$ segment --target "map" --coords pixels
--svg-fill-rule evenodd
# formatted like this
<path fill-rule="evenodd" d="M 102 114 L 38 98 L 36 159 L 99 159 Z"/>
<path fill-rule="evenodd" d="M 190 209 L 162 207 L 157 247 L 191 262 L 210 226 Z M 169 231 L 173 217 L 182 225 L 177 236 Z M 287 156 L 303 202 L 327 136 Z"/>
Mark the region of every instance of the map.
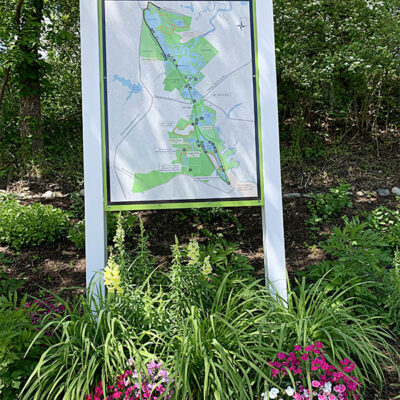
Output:
<path fill-rule="evenodd" d="M 103 54 L 108 204 L 120 204 L 213 201 L 243 201 L 260 199 L 260 173 L 257 113 L 257 98 L 254 51 L 252 1 L 235 0 L 231 1 L 175 1 L 105 0 L 103 6 Z"/>

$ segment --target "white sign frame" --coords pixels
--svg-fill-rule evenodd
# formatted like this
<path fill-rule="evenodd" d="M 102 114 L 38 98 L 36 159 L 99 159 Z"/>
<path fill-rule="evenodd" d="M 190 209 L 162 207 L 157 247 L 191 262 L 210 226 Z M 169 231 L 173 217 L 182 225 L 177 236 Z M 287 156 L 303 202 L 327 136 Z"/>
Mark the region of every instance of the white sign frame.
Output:
<path fill-rule="evenodd" d="M 279 130 L 275 57 L 275 50 L 272 0 L 253 0 L 255 3 L 257 30 L 261 133 L 264 203 L 262 207 L 262 217 L 265 273 L 266 279 L 283 299 L 287 300 L 287 277 L 285 257 L 279 142 Z M 107 237 L 104 182 L 105 172 L 103 162 L 101 94 L 100 57 L 99 10 L 98 0 L 80 0 L 81 24 L 82 84 L 83 129 L 85 188 L 86 278 L 87 286 L 91 282 L 96 273 L 104 269 L 107 258 Z"/>

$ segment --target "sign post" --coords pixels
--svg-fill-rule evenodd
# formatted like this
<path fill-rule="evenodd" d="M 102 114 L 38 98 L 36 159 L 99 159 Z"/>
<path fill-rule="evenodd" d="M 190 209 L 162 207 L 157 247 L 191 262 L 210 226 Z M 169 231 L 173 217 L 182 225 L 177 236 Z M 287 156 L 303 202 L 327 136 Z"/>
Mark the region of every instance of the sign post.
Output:
<path fill-rule="evenodd" d="M 81 0 L 82 50 L 82 72 L 84 144 L 87 280 L 91 280 L 95 272 L 104 268 L 106 261 L 106 211 L 215 207 L 262 206 L 266 278 L 282 298 L 287 298 L 280 171 L 279 140 L 272 0 L 226 0 L 220 1 L 190 0 Z"/>
<path fill-rule="evenodd" d="M 85 217 L 86 278 L 87 287 L 95 278 L 96 273 L 105 268 L 107 256 L 107 240 L 106 213 L 104 207 L 103 175 L 102 128 L 100 84 L 99 24 L 97 4 L 97 0 L 81 0 L 80 5 L 81 24 L 82 90 L 83 125 L 84 162 Z"/>

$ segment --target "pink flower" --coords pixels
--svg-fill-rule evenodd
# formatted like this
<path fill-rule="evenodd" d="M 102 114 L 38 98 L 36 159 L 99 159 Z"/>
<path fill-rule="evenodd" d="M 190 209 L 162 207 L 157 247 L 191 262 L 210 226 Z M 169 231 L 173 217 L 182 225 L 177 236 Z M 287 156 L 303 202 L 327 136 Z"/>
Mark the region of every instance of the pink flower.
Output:
<path fill-rule="evenodd" d="M 325 395 L 318 394 L 318 400 L 327 400 L 327 399 Z"/>
<path fill-rule="evenodd" d="M 294 351 L 301 351 L 302 349 L 300 345 L 295 345 L 294 347 Z"/>
<path fill-rule="evenodd" d="M 320 387 L 320 382 L 319 382 L 315 380 L 313 380 L 312 383 L 311 383 L 314 388 L 316 388 Z"/>
<path fill-rule="evenodd" d="M 328 400 L 336 400 L 336 396 L 332 394 L 328 396 Z"/>
<path fill-rule="evenodd" d="M 346 389 L 345 385 L 341 384 L 334 386 L 333 390 L 338 393 L 343 393 L 347 390 Z"/>
<path fill-rule="evenodd" d="M 300 356 L 301 360 L 306 361 L 309 359 L 309 355 L 307 354 L 303 354 L 305 355 Z"/>
<path fill-rule="evenodd" d="M 278 359 L 282 360 L 286 359 L 286 354 L 281 352 L 280 352 L 277 354 L 278 358 Z"/>
<path fill-rule="evenodd" d="M 314 345 L 309 345 L 311 346 L 306 346 L 305 349 L 305 351 L 309 352 L 313 351 L 314 347 Z"/>

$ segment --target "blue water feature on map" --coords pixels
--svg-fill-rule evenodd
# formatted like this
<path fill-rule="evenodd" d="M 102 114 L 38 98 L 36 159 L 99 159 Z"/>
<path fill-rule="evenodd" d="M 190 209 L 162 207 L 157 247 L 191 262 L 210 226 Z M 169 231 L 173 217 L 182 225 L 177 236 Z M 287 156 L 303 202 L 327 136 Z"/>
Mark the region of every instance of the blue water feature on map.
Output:
<path fill-rule="evenodd" d="M 232 10 L 232 3 L 233 2 L 229 1 L 229 8 L 220 8 L 216 10 L 215 14 L 211 18 L 209 21 L 209 22 L 212 27 L 209 31 L 202 35 L 204 37 L 209 34 L 215 31 L 216 29 L 216 28 L 213 22 L 220 12 L 228 12 Z"/>
<path fill-rule="evenodd" d="M 182 8 L 186 8 L 192 11 L 193 13 L 194 11 L 193 1 L 192 3 L 191 1 L 189 5 L 186 5 L 182 4 L 181 6 Z"/>
<path fill-rule="evenodd" d="M 242 105 L 242 103 L 237 103 L 239 104 L 236 104 L 232 107 L 231 108 L 228 112 L 227 115 L 228 113 L 228 117 L 230 117 L 230 115 L 233 111 L 233 110 Z"/>
<path fill-rule="evenodd" d="M 130 81 L 132 80 L 127 79 L 116 74 L 115 73 L 114 77 L 114 81 L 118 81 L 124 87 L 128 88 L 129 90 L 129 94 L 125 101 L 127 101 L 131 98 L 133 94 L 137 94 L 142 92 L 143 88 L 141 84 L 139 83 L 135 84 Z"/>
<path fill-rule="evenodd" d="M 242 5 L 246 5 L 246 7 L 249 3 L 249 1 L 240 1 L 241 6 Z"/>

